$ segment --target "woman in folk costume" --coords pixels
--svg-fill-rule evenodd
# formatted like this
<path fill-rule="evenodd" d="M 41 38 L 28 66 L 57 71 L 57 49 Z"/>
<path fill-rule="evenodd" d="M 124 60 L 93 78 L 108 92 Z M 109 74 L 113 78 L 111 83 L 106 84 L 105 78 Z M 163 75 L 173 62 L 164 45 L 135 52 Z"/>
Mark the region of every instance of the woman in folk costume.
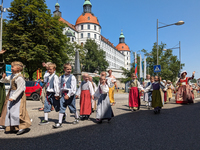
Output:
<path fill-rule="evenodd" d="M 177 83 L 178 89 L 176 97 L 176 103 L 183 104 L 189 103 L 193 103 L 192 93 L 190 88 L 189 81 L 190 80 L 194 78 L 195 71 L 193 72 L 192 77 L 186 77 L 187 73 L 188 72 L 184 71 L 181 74 L 181 76 Z"/>
<path fill-rule="evenodd" d="M 154 108 L 154 112 L 155 114 L 160 113 L 161 108 L 163 107 L 163 103 L 161 95 L 161 90 L 159 89 L 165 89 L 165 86 L 162 84 L 161 83 L 158 76 L 155 76 L 155 82 L 153 83 L 143 91 L 147 92 L 150 91 L 152 89 L 153 89 L 152 96 L 152 107 Z"/>
<path fill-rule="evenodd" d="M 110 70 L 108 71 L 109 75 L 106 79 L 107 79 L 107 83 L 109 87 L 109 94 L 110 102 L 112 105 L 113 107 L 116 103 L 114 99 L 114 90 L 116 86 L 117 91 L 118 93 L 118 87 L 117 86 L 116 79 L 112 74 L 112 70 Z"/>
<path fill-rule="evenodd" d="M 198 97 L 197 96 L 197 84 L 195 82 L 192 86 L 193 88 L 194 98 Z"/>
<path fill-rule="evenodd" d="M 174 86 L 172 84 L 170 80 L 168 80 L 167 83 L 167 101 L 165 102 L 169 102 L 171 100 L 173 91 L 174 90 Z"/>
<path fill-rule="evenodd" d="M 96 99 L 98 99 L 97 110 L 96 119 L 98 123 L 102 123 L 102 120 L 107 119 L 109 122 L 113 116 L 114 117 L 112 109 L 110 104 L 109 95 L 108 97 L 109 88 L 107 84 L 106 83 L 106 79 L 105 77 L 101 77 L 100 80 L 100 84 L 97 90 L 94 95 L 96 101 Z"/>
<path fill-rule="evenodd" d="M 92 84 L 92 86 L 95 93 L 97 89 L 96 83 L 94 82 L 93 81 L 93 77 L 91 76 L 89 76 L 89 80 Z M 97 107 L 96 101 L 92 99 L 92 111 L 93 113 L 96 109 L 96 105 Z"/>
<path fill-rule="evenodd" d="M 143 88 L 144 88 L 148 87 L 151 83 L 150 79 L 150 75 L 146 75 L 146 78 L 143 83 Z M 147 108 L 149 105 L 149 98 L 148 97 L 149 93 L 144 93 L 144 96 L 143 101 L 145 101 Z"/>
<path fill-rule="evenodd" d="M 92 84 L 89 80 L 89 76 L 88 74 L 84 74 L 83 76 L 83 80 L 85 81 L 82 81 L 80 86 L 76 94 L 76 97 L 77 99 L 80 94 L 80 112 L 81 120 L 88 120 L 88 119 L 91 114 L 92 110 L 91 111 L 92 107 L 92 103 L 91 99 L 94 99 L 94 91 L 92 85 Z"/>
<path fill-rule="evenodd" d="M 26 108 L 26 104 L 25 85 L 25 81 L 22 75 L 21 76 L 21 72 L 23 69 L 23 64 L 20 62 L 19 62 L 16 61 L 11 63 L 12 68 L 11 66 L 12 75 L 7 77 L 6 78 L 6 74 L 4 74 L 2 79 L 0 80 L 4 83 L 6 83 L 10 82 L 11 87 L 9 92 L 6 98 L 2 112 L 2 114 L 0 120 L 0 125 L 5 126 L 6 128 L 6 132 L 14 132 L 18 131 L 17 134 L 18 135 L 22 134 L 28 131 L 27 129 L 31 126 L 31 122 L 27 111 Z"/>
<path fill-rule="evenodd" d="M 140 85 L 140 81 L 139 83 L 137 79 L 136 81 L 136 74 L 134 73 L 133 72 L 131 76 L 132 78 L 131 82 L 130 80 L 128 84 L 130 92 L 129 90 L 129 108 L 133 111 L 139 110 L 140 106 L 140 102 L 139 89 L 143 91 L 144 91 L 142 86 Z"/>
<path fill-rule="evenodd" d="M 164 96 L 164 101 L 165 105 L 167 101 L 167 88 L 166 90 L 164 89 L 163 88 Z M 166 80 L 163 80 L 163 84 L 166 85 L 167 85 L 167 84 Z"/>

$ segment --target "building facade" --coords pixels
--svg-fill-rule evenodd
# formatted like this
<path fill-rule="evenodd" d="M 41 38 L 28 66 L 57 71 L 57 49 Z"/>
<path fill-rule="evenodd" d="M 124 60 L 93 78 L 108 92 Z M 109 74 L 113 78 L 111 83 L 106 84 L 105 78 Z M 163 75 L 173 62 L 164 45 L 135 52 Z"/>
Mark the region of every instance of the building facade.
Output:
<path fill-rule="evenodd" d="M 60 6 L 57 2 L 55 6 L 56 10 L 54 11 L 54 15 L 60 16 L 60 21 L 61 21 L 67 24 L 67 27 L 63 30 L 63 34 L 64 34 L 69 38 L 71 42 L 75 42 L 79 44 L 80 45 L 84 45 L 88 39 L 96 40 L 94 41 L 99 45 L 100 49 L 103 49 L 106 53 L 106 60 L 108 61 L 109 65 L 108 69 L 112 69 L 114 71 L 120 76 L 122 72 L 121 67 L 128 69 L 126 70 L 130 70 L 130 65 L 131 61 L 130 56 L 130 50 L 128 46 L 125 42 L 125 38 L 123 34 L 123 32 L 121 32 L 119 39 L 119 45 L 115 46 L 107 39 L 101 35 L 101 27 L 99 21 L 96 16 L 92 13 L 92 5 L 90 1 L 91 0 L 85 0 L 84 4 L 83 5 L 83 12 L 78 18 L 76 21 L 75 25 L 72 24 L 62 18 L 60 10 Z"/>

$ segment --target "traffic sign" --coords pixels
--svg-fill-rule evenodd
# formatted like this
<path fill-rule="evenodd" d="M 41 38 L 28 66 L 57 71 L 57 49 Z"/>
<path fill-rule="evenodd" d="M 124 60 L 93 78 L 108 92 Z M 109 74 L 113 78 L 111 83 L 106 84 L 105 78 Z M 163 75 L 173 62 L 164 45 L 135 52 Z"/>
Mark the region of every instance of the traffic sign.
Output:
<path fill-rule="evenodd" d="M 161 72 L 161 65 L 155 65 L 154 68 L 154 72 Z"/>

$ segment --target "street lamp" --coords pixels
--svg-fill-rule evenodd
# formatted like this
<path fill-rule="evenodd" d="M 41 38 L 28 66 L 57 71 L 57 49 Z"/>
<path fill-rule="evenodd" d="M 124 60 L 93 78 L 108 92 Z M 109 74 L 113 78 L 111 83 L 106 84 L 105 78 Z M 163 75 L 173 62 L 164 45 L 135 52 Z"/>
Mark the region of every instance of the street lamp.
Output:
<path fill-rule="evenodd" d="M 157 18 L 157 66 L 158 64 L 158 29 L 170 26 L 175 25 L 182 25 L 186 22 L 182 21 L 179 21 L 175 23 L 166 25 L 164 26 L 159 27 L 158 24 L 159 26 L 159 22 Z"/>
<path fill-rule="evenodd" d="M 180 68 L 179 72 L 181 73 L 181 42 L 179 40 L 179 47 L 175 47 L 167 49 L 163 49 L 163 51 L 166 51 L 170 49 L 179 49 L 179 58 L 180 64 Z"/>

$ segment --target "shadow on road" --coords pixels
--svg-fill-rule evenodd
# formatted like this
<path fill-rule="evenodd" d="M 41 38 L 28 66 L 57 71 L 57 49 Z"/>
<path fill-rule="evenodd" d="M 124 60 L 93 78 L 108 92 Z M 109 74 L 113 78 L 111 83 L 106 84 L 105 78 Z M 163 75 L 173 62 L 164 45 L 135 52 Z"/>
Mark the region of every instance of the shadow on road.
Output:
<path fill-rule="evenodd" d="M 71 130 L 67 130 L 53 134 L 50 134 L 38 137 L 28 138 L 20 138 L 18 137 L 10 139 L 5 139 L 1 138 L 0 141 L 1 149 L 16 149 L 20 150 L 27 149 L 31 150 L 34 149 L 45 149 L 49 150 L 53 149 L 82 150 L 97 150 L 95 149 L 104 150 L 149 150 L 170 150 L 174 149 L 181 150 L 196 150 L 200 149 L 200 141 L 199 143 L 200 135 L 200 102 L 195 104 L 185 105 L 171 109 L 163 109 L 159 115 L 155 115 L 152 110 L 143 110 L 136 112 L 132 112 L 116 116 L 112 119 L 110 123 L 104 122 L 101 124 L 97 124 L 89 126 L 77 128 Z M 94 121 L 94 118 L 91 119 Z"/>

